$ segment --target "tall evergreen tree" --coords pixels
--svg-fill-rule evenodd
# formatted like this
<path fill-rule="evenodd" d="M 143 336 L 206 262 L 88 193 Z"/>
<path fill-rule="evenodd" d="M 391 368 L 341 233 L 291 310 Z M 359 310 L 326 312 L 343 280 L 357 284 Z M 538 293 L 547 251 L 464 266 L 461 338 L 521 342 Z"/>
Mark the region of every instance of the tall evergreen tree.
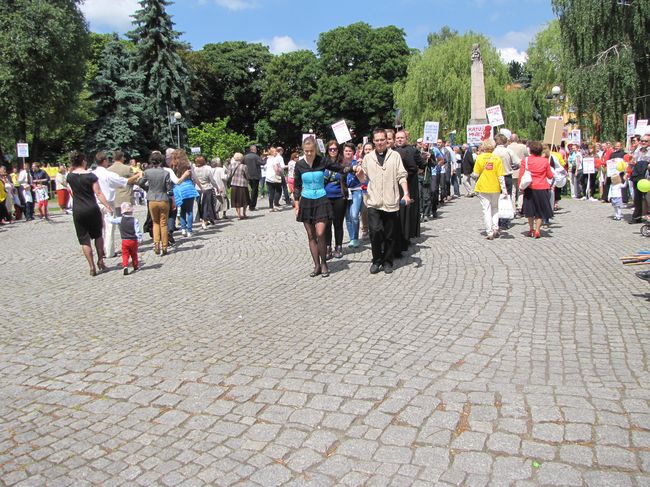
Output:
<path fill-rule="evenodd" d="M 90 98 L 95 104 L 94 110 L 96 118 L 88 128 L 87 149 L 92 152 L 102 150 L 119 149 L 140 153 L 143 149 L 143 141 L 140 127 L 145 107 L 144 98 L 138 89 L 142 76 L 140 72 L 130 72 L 130 54 L 116 33 L 105 46 L 99 59 L 99 71 L 94 79 L 90 83 Z"/>
<path fill-rule="evenodd" d="M 173 2 L 167 0 L 140 0 L 140 8 L 134 16 L 135 29 L 127 35 L 135 44 L 134 68 L 142 73 L 141 89 L 146 101 L 145 123 L 143 125 L 143 131 L 151 147 L 162 148 L 172 145 L 173 138 L 169 123 L 170 112 L 179 111 L 183 116 L 183 124 L 188 120 L 188 108 L 189 78 L 187 70 L 177 51 L 181 46 L 178 40 L 180 33 L 174 30 L 170 15 L 164 9 Z"/>

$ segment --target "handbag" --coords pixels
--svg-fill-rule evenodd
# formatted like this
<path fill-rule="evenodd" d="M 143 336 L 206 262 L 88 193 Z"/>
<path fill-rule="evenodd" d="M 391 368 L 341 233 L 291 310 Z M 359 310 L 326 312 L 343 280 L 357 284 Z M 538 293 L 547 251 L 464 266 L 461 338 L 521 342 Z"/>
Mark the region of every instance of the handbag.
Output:
<path fill-rule="evenodd" d="M 227 187 L 230 188 L 231 188 L 232 184 L 232 180 L 241 163 L 240 163 L 232 170 L 228 176 L 227 181 Z"/>
<path fill-rule="evenodd" d="M 498 215 L 499 219 L 506 220 L 510 220 L 514 219 L 514 211 L 511 198 L 510 197 L 500 196 L 498 204 Z"/>
<path fill-rule="evenodd" d="M 532 183 L 532 175 L 529 170 L 528 167 L 528 158 L 526 158 L 525 161 L 525 168 L 523 176 L 520 179 L 519 186 L 520 190 L 524 190 L 528 188 Z"/>

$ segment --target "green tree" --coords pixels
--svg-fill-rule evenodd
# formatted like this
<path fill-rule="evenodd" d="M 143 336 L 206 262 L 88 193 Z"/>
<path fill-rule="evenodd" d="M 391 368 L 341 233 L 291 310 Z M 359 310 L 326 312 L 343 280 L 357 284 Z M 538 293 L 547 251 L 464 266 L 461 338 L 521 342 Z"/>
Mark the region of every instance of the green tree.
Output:
<path fill-rule="evenodd" d="M 244 153 L 245 149 L 251 142 L 250 138 L 245 135 L 236 132 L 228 128 L 229 122 L 228 118 L 221 119 L 217 118 L 213 123 L 205 122 L 196 127 L 190 127 L 188 130 L 189 145 L 193 147 L 201 147 L 201 153 L 209 159 L 215 157 L 220 157 L 224 162 L 228 159 L 236 152 L 240 152 Z"/>
<path fill-rule="evenodd" d="M 134 69 L 142 73 L 140 91 L 147 101 L 147 107 L 142 128 L 146 139 L 152 147 L 161 148 L 171 146 L 173 138 L 169 123 L 169 112 L 178 111 L 183 114 L 183 121 L 185 125 L 190 115 L 188 112 L 189 76 L 186 68 L 178 52 L 183 47 L 178 40 L 180 33 L 174 30 L 172 19 L 165 9 L 173 2 L 166 0 L 140 0 L 140 9 L 133 15 L 135 28 L 128 35 L 135 45 Z"/>
<path fill-rule="evenodd" d="M 274 142 L 278 142 L 284 145 L 294 145 L 298 143 L 300 135 L 315 125 L 313 96 L 316 91 L 320 74 L 320 65 L 316 56 L 312 51 L 302 50 L 276 56 L 267 65 L 262 86 L 262 107 L 267 115 L 265 120 L 272 132 L 268 131 L 264 125 L 257 126 L 258 141 L 265 144 Z M 261 140 L 268 137 L 272 134 L 276 137 L 272 140 Z"/>
<path fill-rule="evenodd" d="M 75 114 L 84 80 L 85 62 L 88 52 L 88 31 L 77 0 L 62 1 L 58 0 L 14 0 L 0 2 L 0 104 L 3 108 L 3 122 L 0 128 L 4 139 L 30 141 L 32 160 L 40 157 L 44 137 L 70 122 Z"/>
<path fill-rule="evenodd" d="M 92 152 L 109 149 L 121 149 L 138 155 L 145 149 L 140 130 L 141 121 L 145 110 L 145 99 L 138 90 L 140 83 L 141 73 L 130 71 L 130 54 L 115 33 L 105 46 L 98 62 L 99 71 L 90 84 L 90 99 L 94 104 L 94 120 L 88 127 L 87 151 Z"/>
<path fill-rule="evenodd" d="M 578 0 L 552 0 L 553 9 L 559 18 L 560 32 L 565 63 L 566 80 L 565 89 L 576 107 L 582 124 L 594 127 L 595 134 L 602 138 L 623 138 L 625 133 L 624 114 L 636 111 L 639 118 L 646 118 L 650 115 L 647 102 L 650 91 L 650 38 L 650 1 Z"/>
<path fill-rule="evenodd" d="M 210 121 L 217 117 L 229 117 L 231 129 L 253 136 L 255 122 L 263 117 L 260 107 L 262 96 L 262 85 L 266 67 L 273 57 L 266 46 L 261 44 L 234 41 L 206 45 L 199 51 L 185 53 L 192 75 L 191 88 L 196 122 Z"/>
<path fill-rule="evenodd" d="M 543 128 L 548 116 L 556 114 L 558 107 L 561 112 L 563 107 L 559 100 L 548 99 L 555 85 L 565 86 L 567 82 L 564 78 L 563 61 L 563 54 L 561 45 L 560 28 L 558 21 L 554 19 L 532 39 L 527 52 L 528 58 L 526 69 L 530 75 L 530 93 L 534 106 L 534 116 L 537 123 Z"/>
<path fill-rule="evenodd" d="M 433 33 L 429 33 L 427 37 L 428 45 L 429 46 L 435 45 L 457 36 L 458 36 L 458 31 L 451 29 L 449 26 L 445 25 L 437 32 Z"/>
<path fill-rule="evenodd" d="M 408 74 L 405 80 L 396 84 L 394 89 L 396 104 L 402 111 L 402 122 L 414 134 L 420 134 L 426 120 L 440 122 L 441 130 L 451 131 L 456 130 L 459 142 L 465 140 L 466 126 L 470 118 L 471 104 L 471 48 L 474 43 L 480 44 L 484 66 L 486 99 L 488 106 L 500 104 L 502 109 L 507 126 L 525 137 L 539 136 L 539 130 L 532 121 L 533 108 L 529 97 L 525 90 L 509 88 L 510 80 L 507 67 L 500 59 L 496 50 L 485 36 L 469 32 L 463 35 L 453 35 L 440 42 L 434 43 L 422 53 L 413 56 L 408 67 Z"/>
<path fill-rule="evenodd" d="M 360 22 L 320 34 L 317 45 L 321 68 L 321 75 L 313 98 L 314 112 L 314 120 L 320 121 L 320 126 L 312 127 L 320 133 L 331 134 L 329 125 L 340 119 L 346 119 L 354 126 L 357 134 L 366 134 L 378 126 L 390 126 L 393 122 L 393 83 L 405 76 L 410 55 L 410 51 L 406 43 L 404 31 L 394 26 L 373 29 L 366 23 Z"/>

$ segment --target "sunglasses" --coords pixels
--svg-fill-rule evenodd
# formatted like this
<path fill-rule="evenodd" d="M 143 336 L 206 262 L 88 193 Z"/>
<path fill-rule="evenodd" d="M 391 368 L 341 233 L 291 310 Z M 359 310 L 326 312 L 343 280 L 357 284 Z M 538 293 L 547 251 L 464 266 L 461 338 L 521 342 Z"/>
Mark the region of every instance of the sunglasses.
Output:
<path fill-rule="evenodd" d="M 328 148 L 328 151 L 338 151 L 338 148 L 334 147 L 330 147 L 332 148 Z"/>

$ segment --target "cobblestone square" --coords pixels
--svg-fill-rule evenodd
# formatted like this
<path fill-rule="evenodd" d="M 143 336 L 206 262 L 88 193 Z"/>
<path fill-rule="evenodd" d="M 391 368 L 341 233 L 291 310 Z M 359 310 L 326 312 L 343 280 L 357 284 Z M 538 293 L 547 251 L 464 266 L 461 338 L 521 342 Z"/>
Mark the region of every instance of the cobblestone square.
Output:
<path fill-rule="evenodd" d="M 525 239 L 526 224 L 519 218 L 503 238 L 489 242 L 480 234 L 481 216 L 478 200 L 462 198 L 442 207 L 440 219 L 423 224 L 423 235 L 391 274 L 369 275 L 370 251 L 368 243 L 332 262 L 330 279 L 310 278 L 311 264 L 304 230 L 288 209 L 280 213 L 254 212 L 249 220 L 222 222 L 187 239 L 177 238 L 179 244 L 167 257 L 154 256 L 149 239 L 141 246 L 142 270 L 123 277 L 120 259 L 108 259 L 111 271 L 91 279 L 77 243 L 70 216 L 56 215 L 51 222 L 20 223 L 0 229 L 4 280 L 2 333 L 0 339 L 0 485 L 179 485 L 571 485 L 650 486 L 650 393 L 648 373 L 650 288 L 617 258 L 648 247 L 637 227 L 612 220 L 610 205 L 563 199 L 547 239 Z"/>

